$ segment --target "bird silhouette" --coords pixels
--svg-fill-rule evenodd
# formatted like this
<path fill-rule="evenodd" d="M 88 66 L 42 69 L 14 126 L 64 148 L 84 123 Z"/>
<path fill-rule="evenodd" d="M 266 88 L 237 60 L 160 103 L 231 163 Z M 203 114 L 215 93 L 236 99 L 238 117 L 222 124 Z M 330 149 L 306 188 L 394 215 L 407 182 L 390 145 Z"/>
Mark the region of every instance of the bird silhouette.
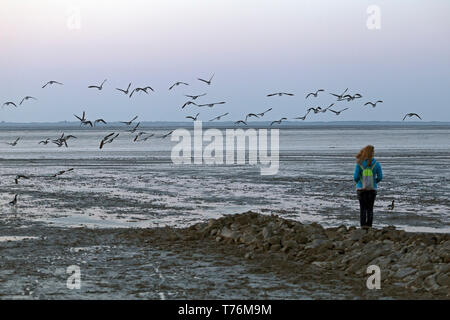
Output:
<path fill-rule="evenodd" d="M 92 85 L 88 86 L 88 88 L 96 88 L 94 89 L 102 90 L 103 88 L 104 83 L 108 80 L 106 78 L 101 84 L 100 86 Z"/>
<path fill-rule="evenodd" d="M 2 106 L 2 107 L 5 106 L 11 105 L 17 108 L 17 106 L 14 102 L 8 101 L 9 102 L 5 102 Z"/>
<path fill-rule="evenodd" d="M 17 145 L 18 142 L 21 138 L 20 137 L 15 140 L 16 141 L 10 142 L 6 142 L 6 144 L 13 146 L 13 147 Z"/>
<path fill-rule="evenodd" d="M 182 84 L 187 86 L 190 84 L 183 82 L 177 82 L 173 84 L 169 89 L 170 90 L 176 86 L 178 86 Z"/>
<path fill-rule="evenodd" d="M 421 120 L 423 119 L 416 113 L 409 113 L 404 116 L 403 121 L 408 117 L 414 117 L 414 116 L 420 119 Z"/>
<path fill-rule="evenodd" d="M 187 97 L 191 98 L 192 100 L 196 100 L 198 98 L 206 95 L 206 93 L 198 95 L 184 95 Z"/>
<path fill-rule="evenodd" d="M 272 110 L 272 108 L 270 108 L 268 109 L 263 112 L 256 114 L 260 117 L 263 117 L 266 113 Z"/>
<path fill-rule="evenodd" d="M 135 116 L 134 118 L 129 121 L 122 121 L 119 123 L 123 123 L 127 125 L 131 125 L 133 121 L 137 119 L 138 117 L 139 116 Z"/>
<path fill-rule="evenodd" d="M 186 116 L 185 118 L 189 119 L 193 119 L 191 120 L 196 121 L 200 113 L 198 113 L 194 116 Z"/>
<path fill-rule="evenodd" d="M 371 102 L 367 102 L 363 105 L 365 106 L 368 105 L 371 105 L 373 108 L 376 107 L 377 104 L 379 103 L 383 103 L 383 101 L 381 100 L 376 101 L 375 103 Z"/>
<path fill-rule="evenodd" d="M 223 104 L 227 103 L 223 101 L 221 102 L 215 102 L 215 103 L 201 104 L 196 106 L 201 107 L 206 107 L 204 106 L 212 108 L 215 105 Z"/>
<path fill-rule="evenodd" d="M 281 96 L 285 95 L 289 96 L 293 96 L 295 95 L 291 93 L 279 92 L 277 93 L 272 93 L 267 95 L 267 97 L 278 96 L 276 95 Z"/>
<path fill-rule="evenodd" d="M 15 184 L 18 184 L 20 179 L 29 179 L 29 177 L 24 175 L 18 174 L 20 175 L 16 175 L 15 179 L 13 180 L 15 180 Z"/>
<path fill-rule="evenodd" d="M 391 211 L 394 209 L 395 205 L 394 204 L 395 200 L 392 200 L 392 202 L 389 206 L 388 204 L 388 210 L 392 210 Z"/>
<path fill-rule="evenodd" d="M 23 98 L 19 104 L 20 105 L 22 105 L 23 102 L 27 100 L 32 99 L 37 100 L 37 98 L 31 96 L 27 96 Z"/>
<path fill-rule="evenodd" d="M 128 95 L 129 90 L 131 86 L 131 84 L 130 82 L 126 90 L 118 88 L 115 89 L 122 92 L 126 95 Z"/>
<path fill-rule="evenodd" d="M 338 115 L 342 112 L 348 109 L 349 108 L 344 108 L 344 109 L 337 111 L 330 109 L 328 110 L 336 114 L 337 115 Z"/>
<path fill-rule="evenodd" d="M 198 80 L 203 82 L 207 84 L 207 85 L 211 85 L 212 80 L 215 74 L 213 72 L 213 74 L 210 78 L 209 80 L 205 80 L 201 78 L 197 78 Z"/>
<path fill-rule="evenodd" d="M 219 120 L 223 117 L 229 114 L 228 112 L 226 113 L 225 113 L 214 118 L 208 121 L 210 121 Z"/>
<path fill-rule="evenodd" d="M 14 206 L 16 206 L 17 202 L 18 195 L 16 193 L 13 200 L 9 202 L 9 205 Z"/>
<path fill-rule="evenodd" d="M 317 97 L 319 92 L 323 92 L 324 90 L 325 89 L 321 89 L 317 90 L 318 91 L 312 93 L 308 93 L 305 98 L 306 99 L 310 96 L 312 96 Z"/>
<path fill-rule="evenodd" d="M 64 84 L 57 81 L 51 80 L 52 81 L 48 81 L 42 88 L 44 88 L 48 85 L 59 84 L 59 85 L 63 85 Z"/>
<path fill-rule="evenodd" d="M 272 121 L 270 125 L 271 126 L 274 124 L 282 124 L 280 123 L 284 120 L 286 120 L 288 119 L 284 117 L 279 120 L 273 121 Z"/>

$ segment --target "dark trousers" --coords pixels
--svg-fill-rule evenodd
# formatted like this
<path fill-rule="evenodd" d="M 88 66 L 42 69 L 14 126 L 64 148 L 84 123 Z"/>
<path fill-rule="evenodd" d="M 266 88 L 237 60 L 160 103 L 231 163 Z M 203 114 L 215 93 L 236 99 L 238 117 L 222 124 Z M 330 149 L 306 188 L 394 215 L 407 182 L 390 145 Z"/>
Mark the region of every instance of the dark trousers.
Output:
<path fill-rule="evenodd" d="M 358 190 L 357 192 L 358 198 L 360 205 L 360 222 L 361 226 L 365 226 L 372 227 L 373 215 L 373 210 L 375 199 L 377 194 L 376 190 L 372 190 L 366 191 Z"/>

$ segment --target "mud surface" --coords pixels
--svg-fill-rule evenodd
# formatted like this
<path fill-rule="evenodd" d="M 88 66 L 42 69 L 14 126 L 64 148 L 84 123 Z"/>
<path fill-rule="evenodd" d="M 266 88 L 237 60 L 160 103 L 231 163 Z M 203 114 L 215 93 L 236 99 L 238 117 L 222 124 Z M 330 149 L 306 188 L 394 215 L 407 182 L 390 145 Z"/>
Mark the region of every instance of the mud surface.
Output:
<path fill-rule="evenodd" d="M 448 234 L 412 233 L 386 228 L 378 230 L 364 230 L 344 227 L 325 229 L 318 224 L 306 225 L 272 216 L 264 216 L 253 212 L 239 215 L 231 215 L 187 228 L 115 229 L 69 228 L 51 227 L 42 223 L 30 223 L 19 219 L 0 222 L 0 298 L 6 299 L 243 299 L 449 299 L 449 252 L 450 238 Z M 378 264 L 381 269 L 381 290 L 368 290 L 366 269 L 369 264 Z M 68 289 L 66 283 L 69 275 L 66 268 L 72 265 L 80 266 L 81 273 L 81 289 Z"/>

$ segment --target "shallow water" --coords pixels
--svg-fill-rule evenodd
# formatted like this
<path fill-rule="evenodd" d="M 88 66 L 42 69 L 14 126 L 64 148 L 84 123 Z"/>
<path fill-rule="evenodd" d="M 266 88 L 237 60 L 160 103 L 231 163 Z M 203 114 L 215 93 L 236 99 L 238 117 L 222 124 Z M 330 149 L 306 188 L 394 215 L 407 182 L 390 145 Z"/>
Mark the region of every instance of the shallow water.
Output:
<path fill-rule="evenodd" d="M 268 214 L 272 213 L 304 222 L 318 222 L 326 226 L 345 225 L 359 225 L 359 208 L 353 183 L 354 155 L 362 146 L 370 143 L 376 146 L 376 158 L 382 165 L 384 174 L 375 205 L 374 227 L 392 225 L 409 231 L 450 232 L 450 127 L 404 127 L 400 126 L 363 128 L 359 126 L 336 127 L 328 128 L 324 125 L 311 128 L 280 129 L 280 166 L 278 174 L 271 176 L 261 176 L 259 166 L 241 165 L 176 165 L 171 162 L 170 152 L 175 143 L 160 137 L 170 129 L 140 128 L 156 135 L 145 142 L 132 143 L 133 135 L 123 129 L 91 129 L 65 128 L 58 130 L 38 127 L 19 130 L 0 128 L 0 213 L 5 220 L 17 218 L 61 226 L 87 226 L 104 228 L 127 227 L 146 227 L 166 225 L 183 226 L 226 214 L 252 210 Z M 69 148 L 58 148 L 55 144 L 39 145 L 40 139 L 59 137 L 63 131 L 78 138 L 69 141 Z M 102 150 L 98 149 L 99 142 L 107 133 L 120 131 L 120 136 Z M 15 174 L 30 175 L 30 179 L 14 183 Z M 16 208 L 7 205 L 16 193 L 20 195 Z M 50 175 L 69 168 L 75 169 L 55 179 Z M 4 143 L 12 141 L 17 137 L 22 137 L 15 148 Z M 394 198 L 397 204 L 393 212 L 386 209 Z"/>

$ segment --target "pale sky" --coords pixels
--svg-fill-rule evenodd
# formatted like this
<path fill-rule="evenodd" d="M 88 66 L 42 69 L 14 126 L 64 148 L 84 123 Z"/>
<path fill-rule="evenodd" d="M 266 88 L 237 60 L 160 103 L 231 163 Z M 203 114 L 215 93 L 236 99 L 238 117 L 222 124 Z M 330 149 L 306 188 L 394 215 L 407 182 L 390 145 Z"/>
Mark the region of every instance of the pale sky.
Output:
<path fill-rule="evenodd" d="M 156 121 L 182 121 L 185 116 L 200 113 L 200 119 L 205 120 L 226 112 L 231 114 L 222 120 L 240 120 L 249 112 L 261 112 L 270 107 L 274 109 L 264 120 L 301 116 L 307 107 L 326 106 L 334 100 L 328 92 L 340 93 L 348 87 L 350 93 L 360 93 L 364 97 L 357 101 L 336 103 L 335 109 L 351 107 L 338 117 L 330 113 L 310 116 L 307 121 L 349 120 L 401 120 L 406 112 L 418 112 L 426 121 L 450 121 L 450 0 L 399 0 L 395 1 L 335 0 L 152 0 L 66 1 L 2 0 L 0 7 L 0 105 L 7 101 L 19 102 L 26 95 L 36 96 L 39 101 L 28 101 L 18 108 L 6 107 L 0 109 L 0 121 L 33 122 L 77 120 L 72 116 L 86 110 L 89 119 L 101 117 L 108 121 L 123 120 L 139 114 L 141 120 Z M 188 99 L 182 95 L 208 93 L 197 102 L 206 103 L 225 100 L 226 104 L 209 109 L 193 107 L 180 108 Z M 135 86 L 151 86 L 157 92 L 137 95 L 130 99 L 113 88 L 125 88 L 130 81 Z M 368 30 L 367 25 L 369 4 L 380 7 L 380 30 Z M 305 100 L 305 94 L 323 87 L 327 92 L 318 98 Z M 266 94 L 279 91 L 292 92 L 296 96 L 267 98 Z M 88 84 L 100 84 L 104 78 L 108 79 L 102 92 L 87 88 Z M 365 102 L 379 99 L 385 101 L 374 109 L 362 106 Z M 58 80 L 65 85 L 40 89 L 48 80 Z M 206 86 L 196 77 L 208 78 L 215 73 L 212 86 Z M 167 89 L 176 81 L 186 82 L 191 85 Z"/>

